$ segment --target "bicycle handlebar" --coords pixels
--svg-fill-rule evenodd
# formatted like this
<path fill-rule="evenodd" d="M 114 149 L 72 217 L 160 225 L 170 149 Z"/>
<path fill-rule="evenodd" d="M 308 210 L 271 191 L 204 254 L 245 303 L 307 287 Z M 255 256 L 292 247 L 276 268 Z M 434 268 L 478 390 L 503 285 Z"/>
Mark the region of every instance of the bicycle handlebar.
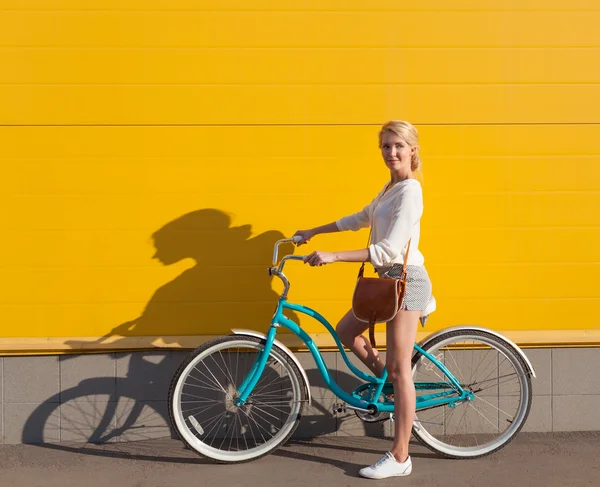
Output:
<path fill-rule="evenodd" d="M 276 242 L 273 257 L 273 267 L 269 267 L 269 276 L 276 276 L 281 279 L 284 285 L 284 290 L 281 296 L 285 299 L 287 299 L 287 294 L 289 290 L 290 284 L 283 272 L 283 268 L 287 260 L 304 260 L 305 256 L 297 255 L 288 255 L 283 258 L 277 268 L 278 252 L 278 248 L 280 244 L 289 242 L 298 243 L 302 241 L 302 237 L 298 236 L 295 236 L 291 238 L 282 239 Z"/>
<path fill-rule="evenodd" d="M 285 243 L 289 242 L 298 243 L 302 241 L 302 237 L 300 236 L 295 236 L 291 238 L 287 238 L 279 240 L 275 243 L 275 245 L 272 264 L 275 266 L 277 265 L 278 255 L 278 248 L 281 243 Z M 298 256 L 293 256 L 296 257 Z"/>

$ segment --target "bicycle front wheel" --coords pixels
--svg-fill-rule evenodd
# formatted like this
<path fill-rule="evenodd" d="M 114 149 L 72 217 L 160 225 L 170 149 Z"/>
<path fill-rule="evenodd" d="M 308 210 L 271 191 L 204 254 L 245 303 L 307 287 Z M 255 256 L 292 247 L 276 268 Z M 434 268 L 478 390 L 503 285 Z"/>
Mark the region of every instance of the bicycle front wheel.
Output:
<path fill-rule="evenodd" d="M 298 424 L 304 404 L 307 400 L 308 394 L 299 369 L 284 351 L 274 344 L 264 370 L 253 391 L 244 405 L 237 407 L 234 402 L 238 393 L 238 388 L 255 363 L 258 355 L 264 348 L 264 339 L 243 335 L 221 337 L 200 347 L 183 362 L 173 379 L 169 394 L 169 409 L 171 420 L 181 440 L 200 455 L 222 463 L 240 463 L 256 459 L 273 451 L 283 444 L 292 435 Z"/>
<path fill-rule="evenodd" d="M 532 400 L 531 381 L 528 368 L 520 355 L 506 342 L 493 334 L 477 330 L 457 330 L 441 334 L 425 346 L 424 350 L 445 366 L 458 381 L 463 389 L 474 393 L 474 399 L 451 406 L 445 405 L 417 411 L 412 433 L 420 442 L 433 451 L 450 458 L 475 458 L 488 455 L 507 445 L 521 429 L 528 416 Z M 450 382 L 436 365 L 420 353 L 413 356 L 413 378 L 418 389 L 420 384 Z M 425 389 L 424 394 L 436 392 Z"/>

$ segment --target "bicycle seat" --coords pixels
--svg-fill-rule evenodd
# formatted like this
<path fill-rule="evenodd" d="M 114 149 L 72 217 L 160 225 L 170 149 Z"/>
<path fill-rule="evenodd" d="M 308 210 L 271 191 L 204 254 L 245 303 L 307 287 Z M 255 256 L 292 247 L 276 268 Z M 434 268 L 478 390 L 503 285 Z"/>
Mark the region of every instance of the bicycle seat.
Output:
<path fill-rule="evenodd" d="M 429 315 L 435 311 L 436 307 L 436 301 L 433 295 L 432 295 L 424 310 L 423 310 L 419 319 L 422 326 L 423 327 L 424 327 Z"/>

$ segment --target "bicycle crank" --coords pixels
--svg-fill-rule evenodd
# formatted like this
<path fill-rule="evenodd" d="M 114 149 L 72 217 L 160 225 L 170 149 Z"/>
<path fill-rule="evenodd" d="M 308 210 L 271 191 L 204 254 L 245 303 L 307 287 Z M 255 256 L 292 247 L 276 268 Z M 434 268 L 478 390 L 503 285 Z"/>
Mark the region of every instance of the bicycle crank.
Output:
<path fill-rule="evenodd" d="M 348 412 L 348 410 L 356 411 L 369 414 L 376 414 L 375 409 L 372 405 L 370 409 L 359 408 L 349 405 L 345 403 L 334 403 L 333 406 L 333 414 L 339 414 Z"/>

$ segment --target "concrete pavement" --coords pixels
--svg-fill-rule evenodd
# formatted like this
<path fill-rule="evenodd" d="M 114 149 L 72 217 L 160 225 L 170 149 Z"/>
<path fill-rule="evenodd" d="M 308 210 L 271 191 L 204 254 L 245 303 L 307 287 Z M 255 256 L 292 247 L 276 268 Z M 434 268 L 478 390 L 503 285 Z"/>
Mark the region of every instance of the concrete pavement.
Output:
<path fill-rule="evenodd" d="M 391 444 L 390 440 L 366 437 L 328 437 L 307 441 L 290 443 L 268 456 L 250 463 L 235 465 L 216 465 L 206 461 L 183 447 L 181 442 L 169 438 L 101 445 L 63 443 L 56 445 L 0 445 L 0 487 L 79 487 L 116 486 L 123 487 L 252 486 L 312 486 L 316 484 L 337 486 L 382 485 L 465 487 L 525 486 L 556 487 L 600 486 L 600 432 L 546 434 L 522 433 L 504 449 L 484 458 L 473 460 L 449 460 L 441 458 L 416 443 L 412 444 L 413 472 L 410 477 L 373 481 L 358 477 L 358 469 L 378 459 Z"/>

